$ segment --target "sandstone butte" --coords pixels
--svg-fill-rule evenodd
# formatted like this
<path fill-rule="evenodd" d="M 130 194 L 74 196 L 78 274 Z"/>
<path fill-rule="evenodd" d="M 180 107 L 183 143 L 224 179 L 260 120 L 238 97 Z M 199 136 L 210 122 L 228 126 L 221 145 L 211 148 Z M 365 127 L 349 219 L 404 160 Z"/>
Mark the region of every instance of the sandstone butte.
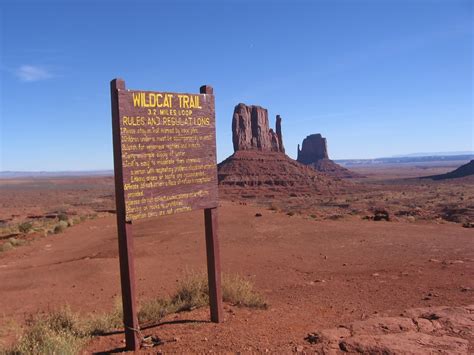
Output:
<path fill-rule="evenodd" d="M 297 161 L 305 165 L 309 166 L 318 171 L 326 173 L 326 174 L 342 178 L 351 178 L 362 177 L 362 176 L 347 169 L 337 164 L 331 160 L 329 158 L 327 146 L 327 140 L 319 134 L 312 134 L 303 139 L 302 148 L 298 145 L 297 152 Z"/>
<path fill-rule="evenodd" d="M 282 118 L 277 114 L 275 131 L 269 127 L 268 111 L 261 107 L 239 103 L 234 110 L 232 121 L 232 134 L 234 153 L 218 165 L 218 176 L 219 184 L 224 193 L 230 192 L 242 195 L 242 193 L 253 194 L 293 193 L 330 194 L 348 187 L 347 183 L 338 178 L 323 174 L 292 159 L 285 154 L 282 133 Z"/>
<path fill-rule="evenodd" d="M 268 111 L 260 106 L 248 106 L 240 102 L 234 109 L 232 127 L 234 152 L 242 150 L 253 150 L 277 152 L 284 152 L 281 129 L 281 117 L 278 115 L 276 119 L 276 134 L 269 126 Z"/>

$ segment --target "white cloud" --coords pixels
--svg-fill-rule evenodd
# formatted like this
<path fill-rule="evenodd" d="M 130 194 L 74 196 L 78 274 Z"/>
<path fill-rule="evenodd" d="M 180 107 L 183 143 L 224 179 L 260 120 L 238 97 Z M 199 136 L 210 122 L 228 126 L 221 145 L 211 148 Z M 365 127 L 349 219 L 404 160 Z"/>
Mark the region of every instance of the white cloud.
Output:
<path fill-rule="evenodd" d="M 22 65 L 16 70 L 16 74 L 19 79 L 24 82 L 31 82 L 43 80 L 48 79 L 52 77 L 52 75 L 49 71 L 44 68 L 38 66 L 26 65 Z"/>

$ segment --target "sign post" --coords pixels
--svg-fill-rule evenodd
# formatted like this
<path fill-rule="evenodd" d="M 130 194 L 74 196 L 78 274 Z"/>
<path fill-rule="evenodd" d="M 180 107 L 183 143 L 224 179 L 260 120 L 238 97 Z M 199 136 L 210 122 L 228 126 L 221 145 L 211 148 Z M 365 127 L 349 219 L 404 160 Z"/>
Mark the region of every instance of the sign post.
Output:
<path fill-rule="evenodd" d="M 211 319 L 214 323 L 223 321 L 221 287 L 219 245 L 217 234 L 217 208 L 218 204 L 215 126 L 215 107 L 213 89 L 209 86 L 202 86 L 199 94 L 189 94 L 127 90 L 122 79 L 113 79 L 111 83 L 112 119 L 116 202 L 121 282 L 125 332 L 127 350 L 136 350 L 140 347 L 139 330 L 136 306 L 132 227 L 135 220 L 156 217 L 200 209 L 204 210 L 205 231 Z"/>

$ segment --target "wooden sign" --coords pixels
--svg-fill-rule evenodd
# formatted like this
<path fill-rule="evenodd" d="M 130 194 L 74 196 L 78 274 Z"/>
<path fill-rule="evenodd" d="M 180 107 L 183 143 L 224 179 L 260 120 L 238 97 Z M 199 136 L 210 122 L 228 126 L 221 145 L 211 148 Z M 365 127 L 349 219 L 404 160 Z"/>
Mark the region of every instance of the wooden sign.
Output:
<path fill-rule="evenodd" d="M 119 242 L 119 253 L 126 342 L 128 351 L 140 348 L 139 329 L 136 309 L 132 227 L 132 222 L 141 219 L 168 215 L 200 209 L 204 209 L 204 213 L 211 319 L 214 323 L 222 321 L 222 303 L 221 299 L 219 246 L 217 236 L 217 207 L 218 203 L 214 96 L 211 86 L 201 86 L 199 94 L 190 94 L 133 90 L 126 90 L 124 80 L 114 79 L 111 84 L 112 118 L 117 219 Z"/>
<path fill-rule="evenodd" d="M 126 220 L 133 220 L 201 209 L 217 207 L 217 182 L 214 96 L 207 94 L 184 94 L 142 91 L 118 90 L 123 179 L 126 211 Z"/>

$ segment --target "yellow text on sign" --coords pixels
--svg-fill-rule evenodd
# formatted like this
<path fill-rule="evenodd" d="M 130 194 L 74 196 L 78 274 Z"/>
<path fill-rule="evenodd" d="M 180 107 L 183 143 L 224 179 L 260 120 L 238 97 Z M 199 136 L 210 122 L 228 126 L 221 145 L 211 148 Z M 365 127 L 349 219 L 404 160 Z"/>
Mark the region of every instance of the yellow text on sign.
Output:
<path fill-rule="evenodd" d="M 133 103 L 134 107 L 162 107 L 173 108 L 173 94 L 149 93 L 142 92 L 133 93 Z M 177 94 L 179 108 L 183 108 L 190 109 L 194 108 L 197 109 L 201 109 L 200 100 L 200 95 L 195 95 Z"/>

